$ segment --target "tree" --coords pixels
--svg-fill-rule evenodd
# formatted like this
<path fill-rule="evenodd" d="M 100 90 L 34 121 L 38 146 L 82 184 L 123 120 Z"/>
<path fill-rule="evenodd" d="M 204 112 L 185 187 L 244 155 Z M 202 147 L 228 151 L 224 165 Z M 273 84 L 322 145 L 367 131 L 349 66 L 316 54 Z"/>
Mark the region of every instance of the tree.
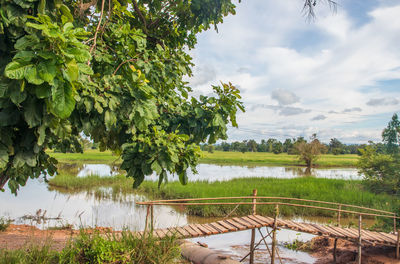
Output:
<path fill-rule="evenodd" d="M 13 194 L 31 178 L 36 178 L 42 175 L 53 175 L 56 171 L 57 160 L 47 155 L 46 150 L 58 148 L 62 151 L 83 151 L 79 139 L 82 132 L 99 146 L 100 151 L 108 149 L 121 156 L 123 160 L 121 168 L 127 171 L 127 177 L 134 177 L 134 187 L 140 186 L 145 176 L 155 171 L 159 176 L 159 185 L 165 180 L 167 172 L 178 174 L 182 184 L 187 181 L 186 171 L 190 167 L 194 172 L 199 156 L 199 142 L 213 144 L 219 139 L 226 139 L 227 124 L 237 127 L 236 114 L 239 109 L 244 111 L 238 90 L 230 83 L 213 86 L 215 97 L 201 96 L 197 99 L 188 95 L 191 89 L 183 79 L 185 75 L 192 76 L 192 60 L 187 51 L 194 48 L 197 34 L 222 22 L 224 17 L 235 12 L 235 6 L 231 0 L 194 0 L 190 1 L 174 0 L 167 1 L 157 0 L 92 0 L 88 2 L 73 0 L 0 0 L 0 190 L 7 183 Z M 304 9 L 310 16 L 314 15 L 315 1 L 305 0 Z"/>
<path fill-rule="evenodd" d="M 298 157 L 300 161 L 304 161 L 306 164 L 307 168 L 311 168 L 312 166 L 319 157 L 320 154 L 324 147 L 317 138 L 315 133 L 311 138 L 311 142 L 307 142 L 303 140 L 299 140 L 297 144 L 295 144 L 295 145 L 297 152 Z"/>
<path fill-rule="evenodd" d="M 333 138 L 330 140 L 329 147 L 329 152 L 335 155 L 342 154 L 344 154 L 345 153 L 344 146 L 337 138 Z"/>
<path fill-rule="evenodd" d="M 139 186 L 146 176 L 155 171 L 159 176 L 159 184 L 165 179 L 167 171 L 178 174 L 182 184 L 187 181 L 186 171 L 190 168 L 194 171 L 199 157 L 199 142 L 215 143 L 219 139 L 226 139 L 227 123 L 231 123 L 236 128 L 236 111 L 244 110 L 238 90 L 230 83 L 213 86 L 215 97 L 202 96 L 198 99 L 188 96 L 191 89 L 183 79 L 185 75 L 191 76 L 192 58 L 186 53 L 196 45 L 196 34 L 222 22 L 224 16 L 235 13 L 235 5 L 229 0 L 196 0 L 183 2 L 179 0 L 164 1 L 158 0 L 99 1 L 23 0 L 16 1 L 0 0 L 0 190 L 6 183 L 14 194 L 28 179 L 55 173 L 57 161 L 47 155 L 46 150 L 58 148 L 62 151 L 82 151 L 80 136 L 82 132 L 96 143 L 102 151 L 109 149 L 123 158 L 121 168 L 127 171 L 127 177 L 134 177 L 134 187 Z"/>
<path fill-rule="evenodd" d="M 399 153 L 400 133 L 400 122 L 396 113 L 392 115 L 392 119 L 388 124 L 387 128 L 383 129 L 382 136 L 383 142 L 387 143 L 386 144 L 387 153 L 392 154 L 394 154 Z"/>

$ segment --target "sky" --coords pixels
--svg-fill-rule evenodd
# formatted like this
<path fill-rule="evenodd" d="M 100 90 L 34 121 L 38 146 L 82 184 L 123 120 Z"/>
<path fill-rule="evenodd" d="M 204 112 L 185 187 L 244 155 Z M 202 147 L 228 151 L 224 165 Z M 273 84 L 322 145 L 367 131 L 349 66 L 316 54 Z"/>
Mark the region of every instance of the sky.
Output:
<path fill-rule="evenodd" d="M 336 138 L 345 143 L 366 143 L 370 140 L 381 142 L 381 133 L 394 113 L 400 113 L 400 1 L 382 0 L 337 0 L 337 8 L 336 12 L 321 0 L 315 9 L 316 17 L 312 22 L 302 13 L 303 0 L 243 0 L 237 4 L 236 14 L 225 18 L 224 23 L 218 26 L 218 32 L 209 30 L 198 35 L 198 44 L 190 53 L 195 64 L 193 76 L 189 80 L 194 96 L 212 94 L 211 86 L 224 82 L 232 82 L 240 91 L 247 112 L 238 114 L 239 129 L 230 127 L 228 131 L 229 141 L 252 139 L 258 141 L 262 139 L 275 138 L 280 140 L 301 136 L 308 138 L 315 132 L 323 142 L 328 142 L 332 138 Z"/>

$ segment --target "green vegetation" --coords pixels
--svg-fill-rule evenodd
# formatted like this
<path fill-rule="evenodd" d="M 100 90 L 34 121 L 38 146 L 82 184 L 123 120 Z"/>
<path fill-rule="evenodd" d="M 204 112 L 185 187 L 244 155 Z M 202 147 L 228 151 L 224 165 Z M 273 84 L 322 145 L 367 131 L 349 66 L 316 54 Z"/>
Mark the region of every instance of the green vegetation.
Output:
<path fill-rule="evenodd" d="M 295 155 L 266 153 L 256 152 L 248 152 L 244 153 L 238 152 L 232 152 L 216 151 L 212 153 L 204 151 L 201 154 L 200 163 L 228 165 L 259 166 L 299 166 L 303 165 Z M 109 151 L 101 152 L 98 150 L 87 150 L 83 153 L 61 153 L 49 152 L 49 155 L 56 158 L 61 163 L 73 163 L 78 164 L 89 163 L 120 164 L 121 160 Z M 352 154 L 340 155 L 325 154 L 320 156 L 315 165 L 317 167 L 355 167 L 360 157 Z"/>
<path fill-rule="evenodd" d="M 267 165 L 275 166 L 279 166 L 302 165 L 298 160 L 297 156 L 293 155 L 283 154 L 285 153 L 280 154 L 253 152 L 242 153 L 240 152 L 230 152 L 216 151 L 212 153 L 202 151 L 202 156 L 200 160 L 201 163 L 208 163 L 230 165 L 248 165 L 269 166 Z M 340 155 L 324 154 L 326 155 L 321 155 L 317 162 L 316 160 L 315 166 L 320 167 L 356 167 L 359 157 L 359 156 L 352 154 Z"/>
<path fill-rule="evenodd" d="M 180 251 L 175 238 L 171 237 L 160 240 L 150 237 L 145 239 L 134 237 L 130 232 L 123 232 L 120 236 L 93 234 L 89 234 L 82 231 L 80 235 L 69 242 L 67 246 L 60 252 L 53 250 L 50 241 L 43 245 L 31 244 L 24 249 L 16 250 L 8 250 L 0 249 L 0 264 L 18 263 L 27 264 L 69 264 L 94 263 L 92 264 L 115 263 L 123 264 L 126 263 L 158 263 L 162 264 L 177 263 L 181 263 Z"/>
<path fill-rule="evenodd" d="M 258 188 L 258 195 L 263 196 L 275 196 L 299 198 L 342 203 L 351 204 L 380 209 L 392 210 L 399 202 L 395 197 L 384 194 L 376 194 L 363 189 L 362 181 L 313 178 L 275 179 L 277 178 L 253 178 L 235 179 L 224 182 L 216 182 L 212 183 L 204 182 L 189 182 L 187 186 L 183 186 L 177 182 L 171 182 L 158 189 L 157 183 L 146 181 L 136 191 L 130 187 L 133 182 L 123 176 L 107 177 L 92 176 L 83 178 L 78 178 L 74 176 L 63 175 L 59 175 L 52 179 L 49 183 L 51 187 L 63 192 L 75 192 L 92 190 L 96 192 L 97 187 L 103 186 L 111 188 L 114 196 L 120 194 L 124 194 L 136 192 L 144 194 L 150 199 L 200 198 L 215 197 L 249 196 L 254 188 Z M 225 216 L 236 206 L 187 206 L 186 209 L 189 214 L 201 216 Z M 326 216 L 332 216 L 332 212 L 324 210 L 307 209 L 295 207 L 289 207 L 285 206 L 281 208 L 281 214 L 289 216 L 293 215 Z M 257 211 L 263 214 L 273 214 L 273 206 L 258 206 Z M 246 214 L 250 212 L 250 206 L 240 206 L 235 212 L 235 214 Z"/>
<path fill-rule="evenodd" d="M 227 124 L 237 127 L 236 118 L 237 111 L 244 111 L 239 91 L 230 82 L 212 86 L 215 96 L 192 97 L 190 88 L 185 78 L 192 75 L 193 59 L 187 52 L 194 48 L 197 41 L 197 34 L 218 26 L 227 15 L 235 14 L 235 5 L 232 0 L 152 1 L 139 0 L 93 1 L 88 2 L 49 0 L 20 0 L 16 1 L 0 0 L 0 114 L 0 190 L 7 183 L 13 194 L 31 178 L 35 178 L 44 173 L 55 175 L 57 161 L 45 152 L 49 149 L 65 152 L 79 152 L 83 149 L 82 133 L 89 137 L 103 150 L 111 150 L 122 155 L 122 167 L 138 186 L 149 173 L 156 172 L 162 182 L 167 171 L 179 175 L 182 183 L 186 182 L 186 171 L 197 164 L 200 150 L 198 144 L 206 141 L 211 144 L 220 139 L 227 139 Z"/>
<path fill-rule="evenodd" d="M 8 227 L 10 223 L 10 220 L 3 217 L 0 217 L 0 232 L 3 231 L 5 231 Z"/>

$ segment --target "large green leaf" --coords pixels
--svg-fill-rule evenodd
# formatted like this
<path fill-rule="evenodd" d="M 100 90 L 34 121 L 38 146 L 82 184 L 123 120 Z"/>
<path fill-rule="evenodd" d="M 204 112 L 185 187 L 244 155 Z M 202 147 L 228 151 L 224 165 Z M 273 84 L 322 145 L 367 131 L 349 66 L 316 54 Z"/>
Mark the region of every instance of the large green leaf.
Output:
<path fill-rule="evenodd" d="M 75 105 L 75 100 L 74 100 L 72 87 L 68 84 L 67 83 L 57 82 L 57 85 L 53 86 L 52 93 L 52 97 L 50 103 L 52 110 L 53 114 L 63 119 L 64 119 L 70 116 L 70 115 L 74 109 Z"/>
<path fill-rule="evenodd" d="M 32 84 L 39 85 L 43 83 L 44 81 L 43 79 L 39 77 L 36 67 L 30 67 L 30 68 L 26 70 L 25 77 L 28 82 Z"/>
<path fill-rule="evenodd" d="M 32 97 L 29 98 L 24 106 L 24 116 L 25 120 L 29 127 L 35 127 L 39 125 L 41 121 L 41 110 L 42 106 L 37 102 L 40 102 L 36 100 Z"/>
<path fill-rule="evenodd" d="M 50 84 L 53 84 L 53 81 L 56 76 L 56 73 L 57 69 L 55 64 L 51 61 L 45 61 L 38 64 L 38 73 L 39 77 Z"/>
<path fill-rule="evenodd" d="M 10 78 L 11 79 L 17 79 L 19 80 L 24 78 L 26 73 L 29 69 L 33 68 L 33 65 L 31 64 L 27 64 L 21 63 L 17 61 L 11 61 L 6 67 L 4 72 L 6 77 Z"/>
<path fill-rule="evenodd" d="M 6 148 L 0 144 L 0 169 L 5 168 L 8 162 L 9 158 L 7 148 Z"/>

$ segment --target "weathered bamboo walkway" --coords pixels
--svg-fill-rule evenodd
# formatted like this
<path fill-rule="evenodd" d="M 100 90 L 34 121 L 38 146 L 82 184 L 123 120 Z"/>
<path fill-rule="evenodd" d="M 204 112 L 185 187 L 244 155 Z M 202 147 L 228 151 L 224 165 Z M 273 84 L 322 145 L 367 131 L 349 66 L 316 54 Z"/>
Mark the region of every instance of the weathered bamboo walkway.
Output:
<path fill-rule="evenodd" d="M 274 218 L 257 215 L 248 215 L 248 216 L 229 218 L 231 219 L 225 219 L 215 222 L 204 224 L 190 224 L 180 227 L 174 227 L 162 229 L 153 229 L 153 237 L 163 238 L 166 236 L 174 236 L 178 238 L 190 238 L 207 236 L 252 229 L 264 227 L 273 227 L 274 222 Z M 289 220 L 284 220 L 278 219 L 277 224 L 278 228 L 288 229 L 311 234 L 353 241 L 357 243 L 359 236 L 357 228 L 347 228 L 317 224 L 296 222 Z M 370 231 L 368 230 L 361 230 L 361 234 L 363 238 L 363 242 L 373 245 L 378 245 L 397 246 L 397 235 L 388 233 Z M 144 230 L 138 233 L 144 236 Z"/>
<path fill-rule="evenodd" d="M 280 197 L 267 197 L 257 196 L 257 190 L 253 190 L 253 196 L 237 197 L 200 198 L 192 199 L 159 200 L 155 201 L 137 202 L 138 205 L 147 205 L 147 211 L 145 229 L 137 235 L 145 236 L 150 233 L 155 237 L 162 238 L 168 236 L 174 236 L 178 238 L 190 238 L 214 235 L 245 230 L 251 230 L 250 252 L 242 260 L 249 256 L 250 263 L 254 263 L 254 252 L 260 243 L 263 241 L 271 257 L 271 263 L 275 262 L 276 254 L 280 260 L 277 245 L 276 232 L 280 229 L 288 229 L 306 233 L 334 238 L 333 260 L 336 264 L 336 247 L 338 238 L 354 242 L 358 245 L 358 253 L 357 262 L 361 264 L 362 245 L 367 244 L 373 246 L 382 245 L 395 247 L 396 258 L 400 258 L 400 233 L 396 225 L 396 221 L 400 218 L 393 212 L 353 205 L 323 201 L 319 201 L 296 198 Z M 219 221 L 203 224 L 190 224 L 180 227 L 174 227 L 162 229 L 153 229 L 154 218 L 153 213 L 153 207 L 156 205 L 184 206 L 203 205 L 236 205 L 235 209 L 225 218 Z M 279 213 L 279 206 L 286 206 L 307 208 L 331 211 L 336 212 L 337 218 L 336 225 L 328 225 L 299 222 L 288 220 L 278 219 Z M 388 233 L 367 230 L 362 228 L 362 217 L 379 217 L 393 219 L 393 233 Z M 341 214 L 354 215 L 358 215 L 358 228 L 346 228 L 341 226 Z M 270 206 L 275 206 L 274 218 L 258 215 L 256 212 L 257 205 Z M 252 206 L 251 214 L 246 216 L 227 218 L 240 205 Z M 257 228 L 263 238 L 255 246 L 255 234 Z M 271 232 L 267 230 L 267 235 L 262 235 L 261 227 L 272 228 Z M 265 239 L 267 237 L 272 238 L 272 245 L 270 251 Z M 231 201 L 233 200 L 243 200 L 241 201 Z M 250 199 L 251 201 L 244 201 Z"/>

